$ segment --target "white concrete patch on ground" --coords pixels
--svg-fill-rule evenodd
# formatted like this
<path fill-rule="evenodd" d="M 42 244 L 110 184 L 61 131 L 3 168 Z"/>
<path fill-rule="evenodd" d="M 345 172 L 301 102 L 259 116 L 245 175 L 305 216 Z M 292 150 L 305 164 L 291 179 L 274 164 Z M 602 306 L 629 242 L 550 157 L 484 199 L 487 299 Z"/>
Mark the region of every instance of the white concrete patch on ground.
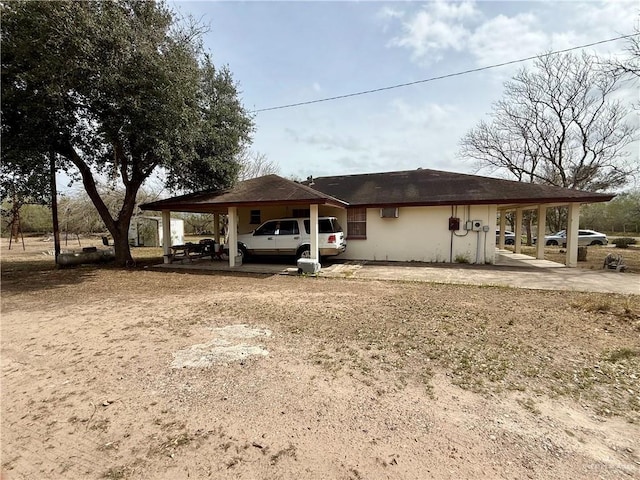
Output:
<path fill-rule="evenodd" d="M 218 336 L 224 338 L 253 338 L 263 336 L 267 337 L 271 336 L 271 331 L 267 329 L 252 328 L 245 324 L 236 324 L 234 325 L 229 325 L 224 327 L 212 328 L 212 332 Z"/>
<path fill-rule="evenodd" d="M 267 349 L 261 345 L 252 345 L 245 343 L 236 344 L 228 340 L 247 339 L 271 336 L 271 331 L 267 329 L 252 328 L 245 324 L 236 324 L 212 329 L 217 338 L 203 344 L 197 344 L 174 353 L 174 359 L 171 364 L 171 368 L 203 368 L 218 364 L 223 364 L 245 359 L 251 356 L 265 356 L 269 353 Z"/>

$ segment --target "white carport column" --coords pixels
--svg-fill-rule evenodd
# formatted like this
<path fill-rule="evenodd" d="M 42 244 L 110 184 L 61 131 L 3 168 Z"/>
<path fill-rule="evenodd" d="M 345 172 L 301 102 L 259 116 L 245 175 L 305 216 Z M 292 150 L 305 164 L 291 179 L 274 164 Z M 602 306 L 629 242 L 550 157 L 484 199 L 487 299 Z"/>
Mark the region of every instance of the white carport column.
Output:
<path fill-rule="evenodd" d="M 579 225 L 580 203 L 570 203 L 568 210 L 567 241 L 566 258 L 566 265 L 569 267 L 577 267 L 578 236 Z"/>
<path fill-rule="evenodd" d="M 498 247 L 503 250 L 505 246 L 505 240 L 506 220 L 506 216 L 507 212 L 503 209 L 500 213 L 500 221 L 499 228 L 500 232 L 499 239 L 499 243 Z"/>
<path fill-rule="evenodd" d="M 235 267 L 235 261 L 238 254 L 237 241 L 237 230 L 238 226 L 237 215 L 237 207 L 228 207 L 228 218 L 229 238 L 228 242 L 229 252 L 229 267 Z"/>
<path fill-rule="evenodd" d="M 163 239 L 162 243 L 163 247 L 164 263 L 171 263 L 171 258 L 170 256 L 172 243 L 171 234 L 171 212 L 168 210 L 162 210 L 162 227 Z"/>
<path fill-rule="evenodd" d="M 546 227 L 546 213 L 547 209 L 545 205 L 539 205 L 537 214 L 538 218 L 537 246 L 536 255 L 536 259 L 544 260 L 545 237 Z"/>
<path fill-rule="evenodd" d="M 523 208 L 516 208 L 515 235 L 515 244 L 514 242 L 515 247 L 514 252 L 517 254 L 521 253 L 522 234 L 523 212 Z"/>
<path fill-rule="evenodd" d="M 310 207 L 310 258 L 314 260 L 319 262 L 318 253 L 319 244 L 318 237 L 318 211 L 319 209 L 317 204 L 311 204 Z"/>

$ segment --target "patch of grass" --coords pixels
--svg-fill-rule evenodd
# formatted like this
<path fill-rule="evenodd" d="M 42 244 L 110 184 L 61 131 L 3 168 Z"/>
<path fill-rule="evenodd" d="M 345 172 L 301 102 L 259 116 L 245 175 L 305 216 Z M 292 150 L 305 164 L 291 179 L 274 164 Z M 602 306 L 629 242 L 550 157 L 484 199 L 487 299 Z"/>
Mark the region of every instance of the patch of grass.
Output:
<path fill-rule="evenodd" d="M 289 456 L 295 459 L 296 457 L 296 447 L 291 444 L 286 448 L 280 450 L 274 454 L 270 458 L 270 462 L 273 466 L 280 461 L 284 456 Z"/>
<path fill-rule="evenodd" d="M 227 469 L 230 469 L 234 467 L 240 463 L 243 459 L 239 456 L 235 456 L 228 461 L 227 461 L 225 465 Z"/>
<path fill-rule="evenodd" d="M 574 301 L 571 304 L 572 307 L 588 312 L 593 313 L 604 313 L 612 311 L 613 306 L 611 302 L 608 298 L 601 297 L 597 298 L 593 298 L 589 297 Z"/>
<path fill-rule="evenodd" d="M 109 428 L 110 420 L 107 418 L 102 418 L 104 419 L 100 419 L 96 420 L 90 424 L 88 428 L 91 430 L 99 430 L 103 432 L 106 432 Z"/>
<path fill-rule="evenodd" d="M 629 248 L 630 245 L 635 245 L 637 242 L 635 238 L 631 237 L 619 237 L 621 238 L 616 238 L 611 241 L 611 243 L 615 245 L 618 248 L 624 249 Z"/>
<path fill-rule="evenodd" d="M 198 446 L 212 434 L 216 432 L 210 430 L 208 431 L 198 429 L 193 433 L 191 433 L 184 431 L 166 437 L 165 441 L 157 445 L 149 447 L 148 455 L 157 454 L 173 457 L 176 451 L 195 442 Z"/>
<path fill-rule="evenodd" d="M 114 442 L 109 442 L 98 446 L 98 450 L 101 451 L 118 450 L 120 442 L 116 441 Z"/>
<path fill-rule="evenodd" d="M 539 415 L 541 412 L 536 406 L 532 399 L 530 398 L 526 398 L 528 399 L 518 399 L 516 400 L 519 405 L 520 405 L 525 409 L 534 414 Z"/>
<path fill-rule="evenodd" d="M 107 471 L 103 473 L 102 478 L 109 480 L 118 480 L 126 478 L 127 474 L 127 468 L 123 466 L 117 466 L 115 467 L 110 467 Z"/>
<path fill-rule="evenodd" d="M 468 264 L 471 262 L 470 261 L 467 255 L 459 254 L 455 256 L 454 262 L 457 263 L 464 264 Z"/>
<path fill-rule="evenodd" d="M 640 356 L 640 351 L 628 348 L 621 348 L 612 351 L 608 353 L 604 356 L 604 359 L 609 362 L 615 363 L 626 360 L 629 360 Z"/>

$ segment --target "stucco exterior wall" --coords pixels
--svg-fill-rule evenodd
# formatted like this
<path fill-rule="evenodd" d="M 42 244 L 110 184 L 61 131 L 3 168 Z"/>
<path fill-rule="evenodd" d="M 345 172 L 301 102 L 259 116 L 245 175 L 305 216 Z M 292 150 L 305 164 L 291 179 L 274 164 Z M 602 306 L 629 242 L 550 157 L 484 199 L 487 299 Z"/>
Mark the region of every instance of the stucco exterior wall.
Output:
<path fill-rule="evenodd" d="M 460 218 L 460 230 L 453 235 L 448 229 L 448 220 L 452 215 L 452 207 L 399 207 L 399 218 L 380 218 L 380 208 L 367 208 L 367 239 L 349 239 L 347 229 L 347 214 L 346 210 L 333 207 L 319 206 L 319 216 L 336 216 L 347 234 L 347 250 L 338 258 L 356 260 L 442 262 L 458 262 L 465 260 L 470 263 L 494 263 L 497 205 L 467 206 L 454 206 L 453 215 Z M 250 223 L 250 210 L 260 210 L 262 222 L 270 219 L 292 217 L 294 207 L 264 207 L 238 208 L 238 233 L 249 233 L 260 225 Z M 465 231 L 464 227 L 466 220 L 479 220 L 490 228 L 488 232 Z M 306 208 L 302 206 L 294 208 Z"/>
<path fill-rule="evenodd" d="M 367 208 L 367 239 L 347 239 L 347 250 L 340 258 L 359 260 L 441 262 L 453 262 L 465 260 L 470 263 L 494 263 L 495 257 L 496 205 L 488 206 L 458 206 L 453 215 L 460 218 L 460 230 L 453 235 L 448 228 L 448 221 L 452 214 L 452 207 L 399 207 L 399 218 L 380 218 L 380 208 Z M 464 231 L 464 225 L 466 220 L 481 220 L 484 225 L 488 225 L 489 232 Z"/>

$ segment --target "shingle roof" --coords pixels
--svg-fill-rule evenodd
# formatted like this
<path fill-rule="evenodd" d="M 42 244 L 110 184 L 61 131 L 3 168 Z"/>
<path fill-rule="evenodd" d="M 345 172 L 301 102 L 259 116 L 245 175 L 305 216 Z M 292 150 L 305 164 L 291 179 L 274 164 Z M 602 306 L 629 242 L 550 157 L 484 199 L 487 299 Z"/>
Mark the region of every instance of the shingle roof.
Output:
<path fill-rule="evenodd" d="M 204 211 L 209 212 L 216 210 L 226 212 L 226 208 L 232 206 L 244 206 L 260 204 L 279 205 L 297 205 L 324 204 L 345 207 L 345 202 L 307 186 L 275 175 L 269 175 L 239 182 L 232 188 L 224 190 L 200 192 L 171 198 L 141 205 L 142 210 L 167 210 L 200 212 Z"/>
<path fill-rule="evenodd" d="M 318 204 L 342 207 L 426 206 L 476 204 L 496 204 L 500 206 L 547 203 L 558 204 L 573 202 L 588 203 L 610 201 L 615 195 L 587 192 L 557 187 L 506 180 L 480 176 L 425 169 L 404 171 L 325 177 L 319 177 L 301 184 L 275 175 L 270 175 L 239 182 L 232 188 L 224 190 L 193 193 L 141 205 L 142 210 L 167 210 L 191 212 L 226 212 L 228 207 L 236 207 L 256 205 L 301 205 Z"/>
<path fill-rule="evenodd" d="M 391 206 L 413 206 L 479 204 L 517 204 L 579 202 L 585 203 L 609 201 L 614 195 L 580 191 L 558 187 L 520 182 L 473 175 L 448 172 L 426 169 L 404 171 L 313 178 L 312 183 L 304 182 L 316 190 L 348 202 L 350 206 L 372 207 Z"/>

